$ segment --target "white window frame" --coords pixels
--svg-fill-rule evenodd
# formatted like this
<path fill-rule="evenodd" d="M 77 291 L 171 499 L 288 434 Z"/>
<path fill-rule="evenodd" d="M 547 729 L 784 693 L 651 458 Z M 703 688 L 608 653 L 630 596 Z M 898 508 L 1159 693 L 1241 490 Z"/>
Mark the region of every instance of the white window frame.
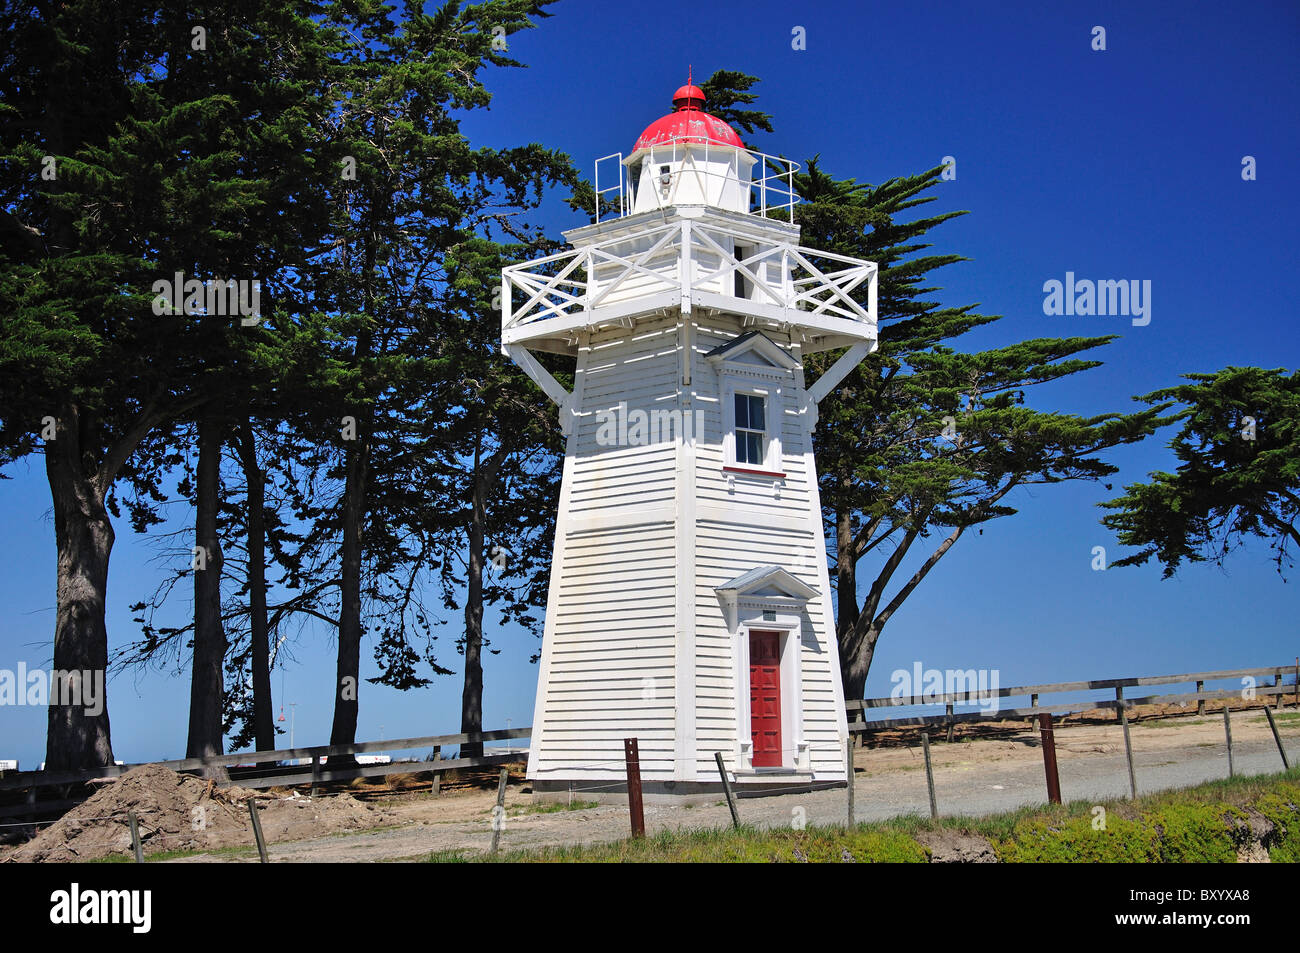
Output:
<path fill-rule="evenodd" d="M 783 474 L 783 460 L 780 434 L 784 421 L 783 389 L 779 384 L 757 378 L 749 379 L 730 375 L 724 379 L 723 394 L 723 458 L 725 467 L 740 470 L 759 470 L 766 474 Z M 764 398 L 765 436 L 764 458 L 761 464 L 738 461 L 736 450 L 736 427 L 735 398 L 737 394 Z"/>

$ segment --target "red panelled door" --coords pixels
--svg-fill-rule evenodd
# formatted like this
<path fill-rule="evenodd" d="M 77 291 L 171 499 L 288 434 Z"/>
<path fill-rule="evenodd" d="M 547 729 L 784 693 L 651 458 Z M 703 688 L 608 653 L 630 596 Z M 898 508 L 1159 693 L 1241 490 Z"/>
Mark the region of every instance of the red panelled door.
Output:
<path fill-rule="evenodd" d="M 751 631 L 749 635 L 750 659 L 751 725 L 753 748 L 752 763 L 754 767 L 780 767 L 782 763 L 781 752 L 781 712 L 780 697 L 779 632 Z"/>

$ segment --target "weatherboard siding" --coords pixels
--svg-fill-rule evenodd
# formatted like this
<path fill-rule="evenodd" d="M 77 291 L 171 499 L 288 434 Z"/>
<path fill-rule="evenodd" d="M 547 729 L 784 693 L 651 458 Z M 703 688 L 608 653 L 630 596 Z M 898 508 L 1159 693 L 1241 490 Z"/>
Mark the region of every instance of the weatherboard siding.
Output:
<path fill-rule="evenodd" d="M 588 334 L 579 352 L 581 390 L 568 447 L 528 776 L 538 779 L 620 780 L 624 777 L 623 738 L 638 737 L 643 779 L 716 781 L 715 750 L 730 762 L 750 726 L 738 724 L 736 673 L 738 635 L 730 634 L 716 587 L 762 564 L 781 566 L 820 593 L 809 602 L 799 638 L 803 740 L 816 778 L 842 779 L 842 714 L 821 524 L 800 375 L 785 371 L 780 402 L 768 411 L 780 427 L 782 479 L 724 472 L 721 376 L 703 355 L 747 331 L 737 316 L 712 313 L 698 317 L 691 335 L 691 385 L 682 386 L 681 329 L 677 316 L 641 319 L 634 328 L 610 327 Z M 687 457 L 679 453 L 680 432 L 637 446 L 602 445 L 597 436 L 603 414 L 663 411 L 677 410 L 687 391 L 703 427 Z M 693 615 L 679 620 L 678 613 L 691 604 L 678 593 L 679 559 L 692 560 Z M 677 765 L 681 699 L 686 699 L 694 733 Z M 676 679 L 693 678 L 693 690 L 682 694 Z M 679 533 L 694 534 L 684 551 L 678 545 Z M 689 486 L 693 495 L 689 508 L 679 496 Z M 683 459 L 694 461 L 687 475 L 679 469 Z M 689 648 L 684 669 L 678 655 Z"/>

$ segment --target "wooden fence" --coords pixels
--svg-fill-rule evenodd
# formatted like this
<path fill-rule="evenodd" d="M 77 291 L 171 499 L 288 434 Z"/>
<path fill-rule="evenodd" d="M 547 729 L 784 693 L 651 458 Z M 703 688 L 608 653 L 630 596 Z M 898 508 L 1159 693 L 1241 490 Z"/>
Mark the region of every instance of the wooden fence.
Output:
<path fill-rule="evenodd" d="M 1172 704 L 1196 701 L 1198 714 L 1204 714 L 1206 700 L 1243 697 L 1243 687 L 1206 691 L 1204 683 L 1232 679 L 1273 677 L 1272 686 L 1258 685 L 1251 690 L 1255 696 L 1266 700 L 1272 696 L 1279 707 L 1286 695 L 1293 695 L 1300 706 L 1300 664 L 1257 668 L 1139 677 L 1104 679 L 999 688 L 982 693 L 977 690 L 928 696 L 886 697 L 871 698 L 847 702 L 848 731 L 861 740 L 866 732 L 888 728 L 918 726 L 952 726 L 958 723 L 1030 719 L 1042 714 L 1061 714 L 1096 709 L 1127 709 L 1146 704 Z M 940 715 L 891 718 L 867 718 L 867 709 L 944 704 L 946 713 Z M 956 712 L 956 705 L 980 704 L 994 698 L 1014 698 L 1029 698 L 1029 705 L 984 712 Z M 1041 695 L 1097 690 L 1114 691 L 1114 699 L 1077 700 L 1051 704 L 1039 704 Z M 1123 689 L 1150 686 L 1192 683 L 1196 684 L 1196 692 L 1126 697 Z M 1283 674 L 1297 675 L 1297 685 L 1283 686 Z"/>
<path fill-rule="evenodd" d="M 424 761 L 397 761 L 381 764 L 350 763 L 345 767 L 331 767 L 327 759 L 368 752 L 434 748 L 530 737 L 531 727 L 355 743 L 351 744 L 234 753 L 212 757 L 150 762 L 174 771 L 205 776 L 225 775 L 243 787 L 255 789 L 302 784 L 318 784 L 367 777 L 431 772 L 439 776 L 449 770 L 496 766 L 521 759 L 521 752 L 491 752 L 479 757 Z M 0 771 L 0 792 L 26 790 L 28 800 L 22 805 L 0 808 L 0 817 L 23 817 L 66 810 L 85 798 L 38 802 L 37 793 L 40 788 L 79 786 L 120 776 L 140 764 L 105 766 L 81 771 Z M 309 764 L 285 765 L 281 761 L 310 759 Z"/>

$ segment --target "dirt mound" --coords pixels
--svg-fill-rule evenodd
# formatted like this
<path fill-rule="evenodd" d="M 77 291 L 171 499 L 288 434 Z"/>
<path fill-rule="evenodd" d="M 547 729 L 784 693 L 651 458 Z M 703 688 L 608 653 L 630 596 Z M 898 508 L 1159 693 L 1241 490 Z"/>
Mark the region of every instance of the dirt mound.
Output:
<path fill-rule="evenodd" d="M 273 796 L 233 786 L 218 787 L 212 782 L 180 774 L 156 765 L 145 765 L 122 775 L 24 845 L 6 854 L 3 862 L 76 862 L 132 853 L 128 811 L 135 811 L 145 853 L 255 845 L 246 801 L 257 798 L 263 832 L 268 842 L 371 827 L 386 821 L 387 813 L 345 795 L 315 799 L 298 796 Z"/>
<path fill-rule="evenodd" d="M 916 841 L 931 851 L 931 863 L 998 863 L 998 858 L 990 843 L 980 836 L 947 828 L 941 828 L 937 830 L 919 832 L 915 837 Z"/>

